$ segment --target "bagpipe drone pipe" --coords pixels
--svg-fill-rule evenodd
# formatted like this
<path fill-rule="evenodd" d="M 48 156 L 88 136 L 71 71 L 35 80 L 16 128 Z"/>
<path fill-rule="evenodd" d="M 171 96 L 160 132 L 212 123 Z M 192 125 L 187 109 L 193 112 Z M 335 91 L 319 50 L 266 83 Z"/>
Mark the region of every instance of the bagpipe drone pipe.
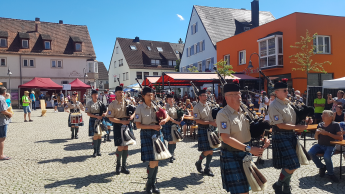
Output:
<path fill-rule="evenodd" d="M 291 105 L 294 110 L 296 114 L 296 125 L 299 124 L 304 124 L 307 117 L 312 117 L 314 114 L 314 107 L 310 106 L 306 106 L 303 102 L 298 101 L 295 94 L 294 88 L 292 88 L 292 97 L 290 105 Z"/>

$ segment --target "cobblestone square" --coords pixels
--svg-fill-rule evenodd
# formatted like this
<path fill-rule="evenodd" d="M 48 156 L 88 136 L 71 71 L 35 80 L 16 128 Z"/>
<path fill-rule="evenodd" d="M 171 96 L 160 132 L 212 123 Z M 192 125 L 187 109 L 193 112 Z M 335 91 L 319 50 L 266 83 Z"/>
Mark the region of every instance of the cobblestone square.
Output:
<path fill-rule="evenodd" d="M 23 110 L 16 110 L 12 122 L 9 126 L 5 147 L 5 154 L 13 159 L 6 161 L 0 161 L 0 193 L 128 193 L 143 193 L 146 180 L 146 167 L 149 163 L 142 163 L 140 159 L 140 146 L 139 129 L 135 133 L 138 140 L 136 146 L 130 146 L 128 162 L 130 175 L 121 174 L 115 175 L 115 149 L 113 141 L 101 144 L 102 157 L 91 158 L 93 151 L 90 137 L 88 137 L 88 116 L 83 112 L 85 124 L 80 130 L 78 139 L 70 140 L 70 130 L 67 125 L 68 113 L 55 113 L 49 108 L 45 117 L 40 117 L 40 110 L 33 111 L 32 116 L 34 122 L 23 123 Z M 162 193 L 227 193 L 222 188 L 219 164 L 219 152 L 215 151 L 211 167 L 216 177 L 203 176 L 196 171 L 194 164 L 200 154 L 197 150 L 197 142 L 191 138 L 187 138 L 182 142 L 177 143 L 176 154 L 177 160 L 172 164 L 167 161 L 159 161 L 158 186 Z M 344 178 L 338 183 L 332 184 L 328 177 L 320 178 L 318 174 L 318 170 L 311 160 L 309 165 L 300 167 L 292 177 L 292 193 L 344 193 Z M 267 189 L 263 193 L 274 193 L 271 185 L 277 180 L 280 172 L 272 167 L 272 152 L 269 148 L 269 159 L 267 159 L 267 152 L 264 153 L 265 164 L 259 167 L 268 180 Z M 339 155 L 334 155 L 333 160 L 336 175 L 339 176 Z M 309 136 L 307 140 L 307 151 L 316 140 Z"/>

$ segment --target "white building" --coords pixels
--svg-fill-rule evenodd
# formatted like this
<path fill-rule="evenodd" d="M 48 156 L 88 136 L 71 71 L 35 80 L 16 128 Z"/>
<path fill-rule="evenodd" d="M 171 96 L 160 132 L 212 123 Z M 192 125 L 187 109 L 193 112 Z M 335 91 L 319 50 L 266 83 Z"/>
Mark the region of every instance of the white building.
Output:
<path fill-rule="evenodd" d="M 217 59 L 217 53 L 216 46 L 217 42 L 251 29 L 269 22 L 275 19 L 270 12 L 259 11 L 259 4 L 258 0 L 254 0 L 252 3 L 252 10 L 211 7 L 194 5 L 192 11 L 187 31 L 184 49 L 180 66 L 180 72 L 188 72 L 188 68 L 193 66 L 197 67 L 199 72 L 204 72 L 213 71 L 213 67 L 216 62 L 223 59 Z M 224 56 L 223 60 L 228 61 L 228 56 Z M 218 94 L 218 87 L 216 87 L 216 94 Z M 232 47 L 237 45 L 228 45 Z"/>
<path fill-rule="evenodd" d="M 93 85 L 97 78 L 98 66 L 97 62 L 95 61 L 96 57 L 87 26 L 63 24 L 62 19 L 58 23 L 42 22 L 37 17 L 35 21 L 0 18 L 0 80 L 6 88 L 11 89 L 12 101 L 16 105 L 18 96 L 18 86 L 27 82 L 36 77 L 44 77 L 51 78 L 56 84 L 68 84 L 76 78 L 83 80 L 86 72 L 88 74 L 86 81 Z M 8 69 L 12 74 L 9 82 Z"/>
<path fill-rule="evenodd" d="M 131 85 L 137 83 L 135 79 L 136 78 L 142 83 L 146 76 L 161 76 L 163 72 L 171 72 L 175 71 L 176 61 L 181 53 L 182 55 L 182 46 L 177 46 L 173 44 L 173 46 L 167 42 L 154 41 L 146 40 L 140 40 L 138 36 L 134 39 L 117 38 L 115 44 L 108 72 L 109 72 L 109 89 L 112 90 L 121 83 L 125 86 Z M 118 81 L 119 78 L 120 83 Z"/>

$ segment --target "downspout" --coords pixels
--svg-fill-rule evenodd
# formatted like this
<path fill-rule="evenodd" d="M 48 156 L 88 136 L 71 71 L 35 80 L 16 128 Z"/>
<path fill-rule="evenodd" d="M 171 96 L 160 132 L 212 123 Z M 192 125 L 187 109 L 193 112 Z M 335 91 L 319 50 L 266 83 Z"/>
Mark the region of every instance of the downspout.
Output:
<path fill-rule="evenodd" d="M 22 69 L 21 66 L 22 68 L 21 63 L 22 62 L 21 58 L 22 60 L 21 56 L 23 55 L 18 56 L 20 57 L 20 63 L 19 61 L 20 69 L 20 85 L 22 85 Z M 20 99 L 21 98 L 20 95 L 20 89 L 19 87 L 18 94 L 18 108 L 21 108 Z"/>

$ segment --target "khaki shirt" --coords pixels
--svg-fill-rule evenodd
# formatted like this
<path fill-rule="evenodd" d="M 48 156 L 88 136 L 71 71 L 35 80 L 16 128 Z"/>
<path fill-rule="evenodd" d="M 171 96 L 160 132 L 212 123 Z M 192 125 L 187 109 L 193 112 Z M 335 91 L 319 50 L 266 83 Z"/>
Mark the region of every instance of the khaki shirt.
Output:
<path fill-rule="evenodd" d="M 291 124 L 295 124 L 296 122 L 296 114 L 294 110 L 289 103 L 290 101 L 286 99 L 283 101 L 277 98 L 275 98 L 275 99 L 269 106 L 268 112 L 271 125 L 282 124 L 280 123 Z"/>
<path fill-rule="evenodd" d="M 156 124 L 157 122 L 156 116 L 156 112 L 152 104 L 151 107 L 147 106 L 145 103 L 141 103 L 136 109 L 135 113 L 134 122 L 140 122 L 140 123 L 145 125 Z"/>
<path fill-rule="evenodd" d="M 120 119 L 121 118 L 127 117 L 126 112 L 127 110 L 125 100 L 124 100 L 121 102 L 120 102 L 115 99 L 115 100 L 110 103 L 108 107 L 108 111 L 106 117 L 116 118 Z"/>
<path fill-rule="evenodd" d="M 99 103 L 100 105 L 99 101 L 95 102 L 93 102 L 92 100 L 90 101 L 86 104 L 85 111 L 86 113 L 99 114 L 100 112 L 100 108 Z"/>
<path fill-rule="evenodd" d="M 227 104 L 224 108 L 219 111 L 216 118 L 216 122 L 219 129 L 219 133 L 223 133 L 231 135 L 229 136 L 233 138 L 234 138 L 243 143 L 249 142 L 251 139 L 250 129 L 250 125 L 248 120 L 245 115 L 241 112 L 238 112 L 229 106 Z"/>
<path fill-rule="evenodd" d="M 202 102 L 198 102 L 194 108 L 193 111 L 194 120 L 200 119 L 204 121 L 213 121 L 212 114 L 212 109 L 209 107 L 207 103 L 205 104 L 200 103 Z"/>
<path fill-rule="evenodd" d="M 166 111 L 169 116 L 175 120 L 178 119 L 177 115 L 177 111 L 175 107 L 173 106 L 172 108 L 167 102 L 166 107 Z"/>
<path fill-rule="evenodd" d="M 72 104 L 71 102 L 68 102 L 65 107 L 65 109 L 71 109 L 69 110 L 73 109 L 71 110 L 78 109 L 80 110 L 84 108 L 81 102 L 77 101 L 75 101 L 77 102 Z"/>

